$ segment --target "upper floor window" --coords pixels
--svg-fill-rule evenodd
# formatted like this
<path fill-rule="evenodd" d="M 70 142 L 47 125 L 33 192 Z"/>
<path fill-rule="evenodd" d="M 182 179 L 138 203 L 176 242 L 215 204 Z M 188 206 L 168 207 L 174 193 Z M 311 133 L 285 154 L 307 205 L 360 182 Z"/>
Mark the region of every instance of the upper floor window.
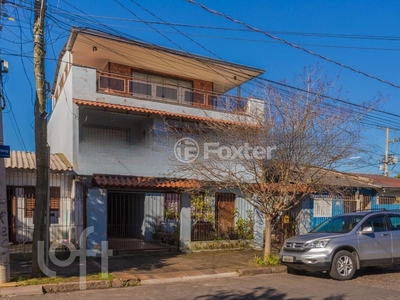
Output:
<path fill-rule="evenodd" d="M 116 147 L 117 146 L 125 146 L 129 144 L 129 138 L 130 134 L 129 129 L 123 128 L 117 128 L 104 126 L 90 125 L 83 125 L 80 137 L 82 142 L 90 143 L 94 145 L 98 145 L 103 147 L 108 146 Z"/>
<path fill-rule="evenodd" d="M 137 95 L 159 98 L 174 101 L 179 101 L 179 88 L 184 88 L 192 90 L 193 86 L 193 82 L 184 80 L 170 78 L 134 71 L 132 71 L 132 78 L 129 83 L 129 92 Z"/>

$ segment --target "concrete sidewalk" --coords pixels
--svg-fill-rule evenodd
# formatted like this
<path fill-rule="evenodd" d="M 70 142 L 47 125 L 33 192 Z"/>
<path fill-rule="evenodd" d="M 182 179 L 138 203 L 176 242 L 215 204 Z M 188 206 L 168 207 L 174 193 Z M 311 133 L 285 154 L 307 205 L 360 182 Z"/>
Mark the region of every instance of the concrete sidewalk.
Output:
<path fill-rule="evenodd" d="M 108 272 L 112 274 L 115 278 L 113 282 L 93 283 L 87 285 L 87 289 L 96 288 L 118 287 L 141 284 L 155 284 L 161 282 L 167 282 L 196 279 L 204 277 L 224 277 L 286 272 L 286 267 L 282 266 L 274 267 L 269 267 L 259 266 L 253 262 L 256 255 L 261 256 L 262 251 L 238 251 L 216 252 L 183 253 L 173 250 L 172 251 L 144 252 L 109 257 L 108 264 Z M 51 263 L 49 268 L 57 272 L 57 277 L 64 278 L 66 282 L 68 277 L 79 276 L 79 271 L 80 263 L 78 257 L 70 266 L 64 267 L 58 267 Z M 11 266 L 11 277 L 15 279 L 23 277 L 29 277 L 31 270 L 31 262 L 22 260 L 24 261 L 12 261 Z M 44 291 L 51 292 L 79 290 L 79 284 L 63 283 L 61 278 L 61 283 L 53 285 L 42 286 Z M 88 258 L 86 264 L 87 274 L 95 274 L 101 272 L 101 262 L 100 258 Z M 23 291 L 26 287 L 15 287 L 13 288 L 7 287 L 14 292 Z M 3 287 L 0 292 L 3 295 Z"/>

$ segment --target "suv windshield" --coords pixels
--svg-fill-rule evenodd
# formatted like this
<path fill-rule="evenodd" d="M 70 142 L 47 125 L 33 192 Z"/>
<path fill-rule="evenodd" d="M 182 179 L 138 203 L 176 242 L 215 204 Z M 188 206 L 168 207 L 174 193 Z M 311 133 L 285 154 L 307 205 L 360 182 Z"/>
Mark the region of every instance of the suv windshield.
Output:
<path fill-rule="evenodd" d="M 349 232 L 359 223 L 362 218 L 362 216 L 351 215 L 348 215 L 344 216 L 339 216 L 333 217 L 325 221 L 309 232 L 311 233 L 345 233 Z"/>

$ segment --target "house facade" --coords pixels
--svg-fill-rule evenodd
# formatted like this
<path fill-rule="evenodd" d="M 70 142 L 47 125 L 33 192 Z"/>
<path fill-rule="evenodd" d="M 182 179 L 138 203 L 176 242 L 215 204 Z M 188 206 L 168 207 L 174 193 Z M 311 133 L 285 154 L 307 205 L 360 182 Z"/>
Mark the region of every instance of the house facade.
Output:
<path fill-rule="evenodd" d="M 35 202 L 36 172 L 36 161 L 35 154 L 30 152 L 11 151 L 10 158 L 5 158 L 8 219 L 10 248 L 10 252 L 30 252 L 33 233 L 33 219 Z M 78 240 L 80 233 L 83 229 L 83 212 L 82 197 L 75 195 L 75 191 L 72 189 L 73 183 L 73 177 L 72 166 L 63 154 L 51 154 L 50 159 L 50 166 L 49 209 L 50 214 L 49 221 L 50 242 L 60 241 L 64 240 L 76 244 Z"/>
<path fill-rule="evenodd" d="M 330 217 L 339 214 L 365 210 L 400 210 L 400 179 L 387 177 L 382 175 L 329 172 L 324 180 L 329 181 L 334 188 L 334 192 L 316 193 L 304 198 L 300 204 L 292 211 L 290 217 L 295 225 L 296 229 L 296 234 L 304 234 Z"/>
<path fill-rule="evenodd" d="M 133 250 L 156 247 L 154 233 L 161 222 L 167 232 L 178 234 L 181 250 L 189 249 L 192 241 L 199 231 L 206 235 L 216 231 L 227 236 L 237 220 L 246 218 L 247 212 L 254 210 L 244 200 L 236 195 L 219 191 L 200 191 L 197 182 L 190 178 L 170 175 L 175 158 L 173 150 L 177 139 L 166 130 L 166 122 L 180 128 L 201 122 L 222 122 L 228 120 L 231 112 L 251 112 L 264 110 L 263 103 L 256 99 L 240 97 L 240 86 L 264 72 L 258 69 L 204 57 L 127 39 L 88 29 L 72 28 L 68 41 L 60 54 L 52 92 L 53 111 L 48 124 L 48 140 L 53 152 L 63 153 L 72 164 L 76 177 L 73 189 L 82 191 L 83 201 L 84 227 L 94 227 L 94 232 L 88 236 L 87 248 L 98 251 L 102 241 L 108 241 L 110 250 Z M 200 213 L 193 204 L 200 194 L 209 211 Z M 236 95 L 227 92 L 237 91 Z"/>

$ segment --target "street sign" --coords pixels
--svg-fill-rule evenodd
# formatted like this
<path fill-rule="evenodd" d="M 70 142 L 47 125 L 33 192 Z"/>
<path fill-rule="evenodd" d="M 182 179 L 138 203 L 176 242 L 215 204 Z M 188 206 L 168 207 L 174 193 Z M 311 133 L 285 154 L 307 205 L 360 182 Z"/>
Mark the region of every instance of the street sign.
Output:
<path fill-rule="evenodd" d="M 9 158 L 10 156 L 10 146 L 6 145 L 0 145 L 0 158 Z"/>

